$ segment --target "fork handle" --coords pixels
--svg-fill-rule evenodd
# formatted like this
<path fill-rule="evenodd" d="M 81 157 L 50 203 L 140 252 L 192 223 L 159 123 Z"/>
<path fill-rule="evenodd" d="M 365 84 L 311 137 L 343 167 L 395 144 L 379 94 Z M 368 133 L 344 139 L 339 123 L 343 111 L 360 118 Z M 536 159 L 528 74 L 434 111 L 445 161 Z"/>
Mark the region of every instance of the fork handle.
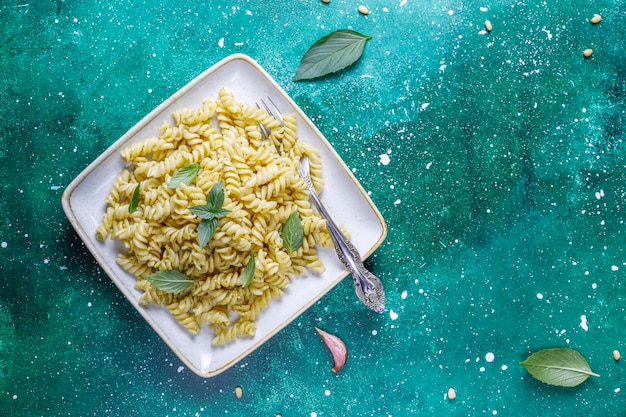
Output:
<path fill-rule="evenodd" d="M 327 221 L 327 227 L 333 241 L 338 258 L 351 273 L 354 281 L 355 290 L 358 298 L 369 308 L 378 313 L 383 313 L 385 306 L 385 294 L 381 281 L 366 269 L 358 252 L 352 243 L 343 233 L 332 219 L 330 215 L 322 203 L 321 200 L 309 178 L 304 178 L 310 193 L 311 200 L 317 209 Z"/>

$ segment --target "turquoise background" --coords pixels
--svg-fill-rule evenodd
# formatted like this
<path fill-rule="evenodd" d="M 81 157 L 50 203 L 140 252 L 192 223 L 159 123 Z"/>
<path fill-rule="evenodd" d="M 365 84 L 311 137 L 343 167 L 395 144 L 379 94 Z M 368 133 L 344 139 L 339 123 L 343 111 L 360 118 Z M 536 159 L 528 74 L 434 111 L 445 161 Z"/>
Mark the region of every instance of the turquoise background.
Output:
<path fill-rule="evenodd" d="M 620 416 L 626 414 L 624 365 L 612 359 L 613 349 L 625 351 L 626 117 L 626 5 L 621 1 L 515 1 L 367 0 L 370 16 L 359 15 L 354 1 L 232 1 L 91 2 L 61 1 L 0 1 L 0 174 L 0 416 L 382 416 L 435 415 Z M 385 283 L 389 308 L 381 316 L 367 310 L 357 301 L 348 278 L 299 318 L 239 364 L 212 379 L 201 379 L 187 369 L 117 290 L 79 240 L 62 211 L 60 201 L 65 187 L 95 158 L 151 110 L 214 63 L 233 53 L 247 53 L 264 67 L 316 123 L 367 190 L 389 224 L 388 239 L 365 263 Z M 309 46 L 322 36 L 346 27 L 372 36 L 360 61 L 342 73 L 313 82 L 292 82 L 298 63 Z M 579 350 L 599 375 L 572 389 L 549 386 L 532 379 L 518 363 L 538 349 L 563 346 Z M 341 373 L 331 373 L 332 359 L 313 326 L 341 336 L 349 348 L 349 361 Z M 494 24 L 491 34 L 479 34 L 486 18 Z M 455 402 L 445 398 L 449 386 L 458 390 Z M 598 26 L 588 22 L 595 12 L 605 17 Z M 236 400 L 233 389 L 241 385 L 244 397 Z M 581 56 L 586 47 L 595 50 L 591 59 Z"/>

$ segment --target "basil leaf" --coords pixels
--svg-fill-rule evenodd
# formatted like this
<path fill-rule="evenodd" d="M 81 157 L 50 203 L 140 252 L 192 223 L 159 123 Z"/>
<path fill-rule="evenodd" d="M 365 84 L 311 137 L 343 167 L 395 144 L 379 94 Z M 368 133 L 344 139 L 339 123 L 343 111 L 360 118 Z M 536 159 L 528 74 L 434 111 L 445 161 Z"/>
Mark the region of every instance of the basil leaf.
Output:
<path fill-rule="evenodd" d="M 221 181 L 214 185 L 209 192 L 207 199 L 207 205 L 214 207 L 220 207 L 221 208 L 224 202 L 224 191 L 223 182 Z"/>
<path fill-rule="evenodd" d="M 302 223 L 297 211 L 294 211 L 289 217 L 283 227 L 281 236 L 283 241 L 283 244 L 287 250 L 287 251 L 291 253 L 296 251 L 302 246 L 304 237 Z"/>
<path fill-rule="evenodd" d="M 213 236 L 217 228 L 219 218 L 220 218 L 230 213 L 232 211 L 221 208 L 225 199 L 224 194 L 223 183 L 220 181 L 212 187 L 207 198 L 207 203 L 202 206 L 195 206 L 189 207 L 190 211 L 202 219 L 197 230 L 199 245 L 203 248 Z"/>
<path fill-rule="evenodd" d="M 197 229 L 198 240 L 200 247 L 204 248 L 213 236 L 217 228 L 218 222 L 218 218 L 213 218 L 209 219 L 202 219 Z"/>
<path fill-rule="evenodd" d="M 129 213 L 133 213 L 137 210 L 139 202 L 140 202 L 140 188 L 141 182 L 139 182 L 135 188 L 128 209 Z"/>
<path fill-rule="evenodd" d="M 253 251 L 251 249 L 250 256 L 247 266 L 245 268 L 242 275 L 242 287 L 244 288 L 248 286 L 252 281 L 254 277 L 256 264 L 255 266 L 255 256 Z"/>
<path fill-rule="evenodd" d="M 293 81 L 313 79 L 339 71 L 351 65 L 361 57 L 365 44 L 371 37 L 351 30 L 341 29 L 321 38 L 310 47 L 303 57 L 298 67 Z"/>
<path fill-rule="evenodd" d="M 148 281 L 155 287 L 167 293 L 179 293 L 185 290 L 194 281 L 182 273 L 175 270 L 161 270 L 163 271 L 158 271 L 144 278 Z"/>
<path fill-rule="evenodd" d="M 168 184 L 168 188 L 177 188 L 181 184 L 190 185 L 193 180 L 198 174 L 200 169 L 200 164 L 194 163 L 185 166 L 178 169 L 171 178 Z"/>
<path fill-rule="evenodd" d="M 224 209 L 220 207 L 214 207 L 207 204 L 202 206 L 193 206 L 188 209 L 194 214 L 203 219 L 218 219 L 230 213 L 232 211 Z"/>
<path fill-rule="evenodd" d="M 592 372 L 589 365 L 579 352 L 569 348 L 557 348 L 553 349 L 544 349 L 533 354 L 520 364 L 534 377 L 545 383 L 558 386 L 569 387 L 574 387 L 582 383 L 590 376 L 600 376 Z"/>

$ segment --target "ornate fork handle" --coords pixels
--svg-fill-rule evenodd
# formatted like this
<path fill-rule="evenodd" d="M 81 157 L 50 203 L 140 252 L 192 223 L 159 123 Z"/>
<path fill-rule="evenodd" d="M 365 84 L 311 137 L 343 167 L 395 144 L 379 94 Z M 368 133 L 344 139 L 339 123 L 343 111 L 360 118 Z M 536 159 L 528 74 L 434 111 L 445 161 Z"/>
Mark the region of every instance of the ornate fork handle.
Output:
<path fill-rule="evenodd" d="M 309 168 L 308 158 L 304 156 L 301 161 L 300 174 L 309 189 L 311 200 L 317 209 L 327 221 L 327 227 L 333 241 L 338 258 L 351 273 L 354 281 L 355 290 L 358 298 L 369 308 L 376 312 L 381 313 L 384 311 L 386 301 L 383 286 L 380 280 L 365 268 L 358 252 L 354 246 L 334 222 L 324 206 L 312 183 Z"/>

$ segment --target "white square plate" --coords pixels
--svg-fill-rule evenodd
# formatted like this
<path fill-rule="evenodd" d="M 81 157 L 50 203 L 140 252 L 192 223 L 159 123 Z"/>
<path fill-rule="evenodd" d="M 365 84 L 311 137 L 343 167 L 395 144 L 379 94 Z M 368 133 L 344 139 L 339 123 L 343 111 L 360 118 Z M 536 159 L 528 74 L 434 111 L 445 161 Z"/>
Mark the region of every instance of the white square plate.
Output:
<path fill-rule="evenodd" d="M 380 246 L 387 234 L 387 227 L 380 213 L 358 182 L 327 140 L 289 96 L 280 87 L 256 62 L 246 55 L 238 54 L 226 58 L 204 72 L 152 111 L 86 168 L 64 191 L 62 200 L 63 208 L 70 222 L 95 258 L 111 279 L 149 324 L 189 368 L 202 377 L 214 376 L 227 369 L 253 351 L 301 314 L 343 279 L 348 273 L 331 248 L 321 248 L 318 255 L 327 268 L 323 274 L 296 277 L 282 298 L 273 301 L 257 319 L 256 337 L 237 340 L 224 346 L 216 347 L 211 345 L 212 333 L 206 328 L 197 335 L 191 335 L 175 321 L 164 307 L 158 306 L 143 307 L 138 304 L 142 292 L 134 288 L 136 278 L 116 264 L 117 254 L 124 248 L 119 242 L 108 240 L 102 243 L 96 239 L 95 232 L 106 207 L 104 200 L 125 164 L 119 152 L 130 143 L 141 141 L 158 135 L 158 129 L 164 119 L 172 122 L 171 113 L 176 109 L 201 107 L 204 98 L 217 97 L 220 87 L 229 87 L 239 102 L 253 103 L 269 95 L 283 112 L 288 113 L 292 110 L 297 115 L 299 139 L 314 146 L 321 151 L 324 186 L 322 200 L 337 223 L 345 226 L 352 236 L 352 240 L 364 259 Z M 363 305 L 364 320 L 370 312 Z"/>

